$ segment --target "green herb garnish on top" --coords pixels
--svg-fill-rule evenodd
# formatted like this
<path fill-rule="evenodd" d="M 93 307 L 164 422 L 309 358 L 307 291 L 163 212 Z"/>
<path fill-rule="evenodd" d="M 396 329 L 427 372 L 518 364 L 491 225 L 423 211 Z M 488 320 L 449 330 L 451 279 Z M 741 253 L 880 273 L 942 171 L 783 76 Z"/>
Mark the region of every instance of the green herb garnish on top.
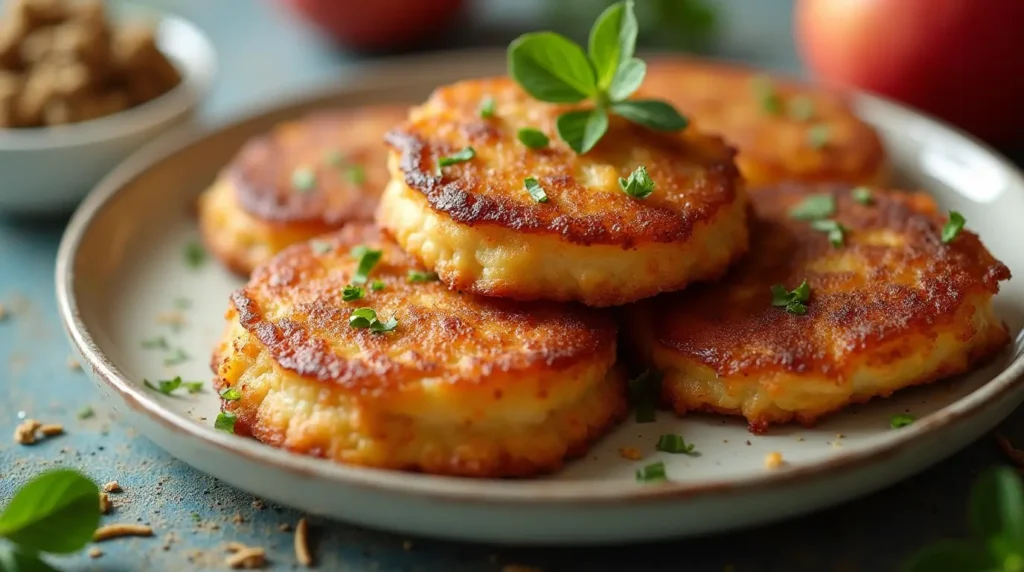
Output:
<path fill-rule="evenodd" d="M 612 4 L 599 16 L 591 30 L 586 54 L 579 45 L 554 32 L 528 33 L 517 38 L 508 47 L 508 74 L 529 94 L 540 101 L 565 104 L 592 100 L 594 108 L 565 112 L 556 121 L 557 134 L 579 155 L 592 149 L 608 130 L 610 112 L 635 123 L 659 131 L 673 132 L 685 128 L 689 122 L 671 104 L 658 100 L 627 100 L 639 88 L 646 74 L 646 64 L 634 56 L 638 27 L 632 0 Z"/>
<path fill-rule="evenodd" d="M 833 196 L 828 194 L 821 194 L 808 196 L 790 209 L 788 213 L 791 218 L 808 221 L 827 218 L 836 213 L 836 202 Z"/>
<path fill-rule="evenodd" d="M 943 243 L 948 243 L 954 240 L 961 232 L 966 222 L 964 217 L 958 211 L 949 211 L 949 218 L 942 230 L 941 239 Z"/>
<path fill-rule="evenodd" d="M 158 380 L 155 385 L 147 379 L 143 380 L 144 385 L 150 389 L 165 395 L 170 395 L 180 387 L 184 387 L 189 394 L 199 393 L 202 389 L 203 381 L 186 382 L 179 376 L 174 378 L 167 380 Z"/>
<path fill-rule="evenodd" d="M 357 268 L 351 279 L 352 284 L 359 285 L 367 283 L 369 274 L 379 261 L 382 256 L 382 250 L 375 250 L 361 245 L 352 249 L 351 255 L 358 260 L 357 264 Z"/>
<path fill-rule="evenodd" d="M 772 299 L 772 306 L 779 307 L 784 307 L 787 312 L 798 315 L 802 315 L 807 313 L 807 308 L 806 304 L 809 300 L 810 296 L 810 288 L 808 283 L 805 279 L 798 287 L 791 291 L 787 291 L 784 285 L 776 284 L 771 287 Z"/>
<path fill-rule="evenodd" d="M 618 181 L 620 188 L 628 195 L 634 198 L 645 199 L 653 193 L 655 186 L 654 182 L 649 175 L 645 166 L 641 165 L 636 168 L 630 175 L 628 179 L 620 177 Z"/>

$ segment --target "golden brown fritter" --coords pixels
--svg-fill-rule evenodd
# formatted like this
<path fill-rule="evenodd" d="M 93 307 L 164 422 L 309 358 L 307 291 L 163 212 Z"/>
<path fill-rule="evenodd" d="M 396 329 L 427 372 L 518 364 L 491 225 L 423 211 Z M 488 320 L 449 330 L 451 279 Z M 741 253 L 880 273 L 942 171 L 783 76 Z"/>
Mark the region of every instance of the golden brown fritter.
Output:
<path fill-rule="evenodd" d="M 948 244 L 940 240 L 946 217 L 939 214 L 932 199 L 922 194 L 873 190 L 870 205 L 855 200 L 847 188 L 835 186 L 807 187 L 784 185 L 751 194 L 757 217 L 753 223 L 751 252 L 722 281 L 647 300 L 626 309 L 629 336 L 640 359 L 665 374 L 661 394 L 677 411 L 706 410 L 745 416 L 754 432 L 764 432 L 769 424 L 795 420 L 809 425 L 826 413 L 910 386 L 960 373 L 1000 350 L 1008 341 L 1008 331 L 992 311 L 991 298 L 1010 275 L 1008 268 L 991 256 L 974 233 L 964 230 Z M 842 245 L 832 246 L 827 232 L 812 229 L 812 223 L 790 217 L 790 210 L 812 195 L 829 195 L 836 201 L 836 219 L 845 229 Z M 811 288 L 804 316 L 773 305 L 772 285 L 780 284 L 794 291 L 805 279 Z"/>
<path fill-rule="evenodd" d="M 701 130 L 720 135 L 739 150 L 736 162 L 752 191 L 781 181 L 826 182 L 842 181 L 857 184 L 885 185 L 889 176 L 888 161 L 880 139 L 872 127 L 858 118 L 843 96 L 825 89 L 763 74 L 743 67 L 729 66 L 676 57 L 664 57 L 649 61 L 647 75 L 641 90 L 648 96 L 663 98 L 672 102 Z"/>
<path fill-rule="evenodd" d="M 286 247 L 341 227 L 350 222 L 372 220 L 381 192 L 388 178 L 383 133 L 405 118 L 407 108 L 400 106 L 378 106 L 351 110 L 318 112 L 301 119 L 283 123 L 271 131 L 248 142 L 199 201 L 200 225 L 207 245 L 231 269 L 245 275 Z"/>
<path fill-rule="evenodd" d="M 731 261 L 747 248 L 746 196 L 733 161 L 733 151 L 718 139 L 687 130 L 680 133 L 658 133 L 613 117 L 607 134 L 591 152 L 579 156 L 556 136 L 555 120 L 567 107 L 535 101 L 506 77 L 461 82 L 437 89 L 425 104 L 411 111 L 409 120 L 389 133 L 391 181 L 382 198 L 377 220 L 398 242 L 452 288 L 483 295 L 528 300 L 580 301 L 591 306 L 614 305 L 681 288 L 694 281 L 720 275 Z M 656 185 L 652 195 L 643 200 L 628 196 L 618 182 L 643 164 Z M 517 140 L 517 131 L 525 126 L 538 129 L 550 137 L 549 147 L 532 150 Z M 438 170 L 437 158 L 451 155 L 467 147 L 476 150 L 473 159 Z M 534 176 L 546 192 L 547 202 L 538 202 L 525 189 L 524 179 Z M 494 117 L 480 118 L 478 109 L 488 97 L 496 101 Z"/>
<path fill-rule="evenodd" d="M 576 456 L 626 412 L 623 373 L 615 368 L 616 328 L 610 315 L 583 307 L 482 298 L 451 291 L 437 281 L 411 282 L 407 273 L 423 269 L 373 226 L 354 223 L 333 234 L 288 249 L 254 272 L 249 284 L 232 295 L 226 334 L 213 359 L 217 388 L 235 387 L 242 396 L 236 401 L 224 401 L 224 408 L 237 414 L 236 433 L 252 435 L 267 444 L 344 463 L 478 477 L 526 476 L 558 469 L 566 457 Z M 351 283 L 359 261 L 350 252 L 360 246 L 382 250 L 380 262 L 373 268 L 361 299 L 344 302 L 345 287 Z M 398 320 L 394 331 L 379 333 L 349 325 L 353 310 L 372 307 L 379 321 Z"/>

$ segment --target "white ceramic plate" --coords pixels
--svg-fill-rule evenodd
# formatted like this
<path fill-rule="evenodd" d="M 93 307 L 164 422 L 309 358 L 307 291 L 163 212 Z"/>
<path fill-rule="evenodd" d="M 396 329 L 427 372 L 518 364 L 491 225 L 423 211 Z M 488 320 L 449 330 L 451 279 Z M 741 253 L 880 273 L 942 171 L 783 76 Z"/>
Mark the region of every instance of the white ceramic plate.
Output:
<path fill-rule="evenodd" d="M 83 204 L 70 223 L 59 253 L 56 280 L 61 313 L 70 338 L 89 364 L 105 400 L 149 438 L 189 464 L 252 493 L 317 514 L 406 533 L 463 539 L 517 543 L 610 543 L 707 533 L 780 519 L 827 506 L 878 489 L 925 468 L 975 440 L 1004 418 L 1023 398 L 1021 341 L 990 365 L 966 377 L 913 390 L 829 418 L 815 428 L 777 427 L 767 436 L 752 436 L 741 420 L 699 415 L 678 418 L 663 412 L 655 424 L 624 423 L 586 456 L 556 475 L 534 481 L 470 480 L 350 467 L 288 453 L 212 429 L 219 402 L 212 391 L 167 398 L 143 387 L 142 380 L 181 375 L 188 379 L 210 380 L 209 351 L 221 332 L 229 292 L 242 283 L 211 262 L 196 271 L 185 264 L 182 248 L 199 236 L 190 210 L 194 199 L 244 141 L 281 120 L 326 105 L 352 106 L 384 100 L 416 102 L 441 82 L 503 71 L 504 57 L 494 52 L 421 57 L 376 69 L 352 85 L 334 87 L 292 105 L 239 122 L 197 139 L 176 135 L 152 144 L 109 176 Z M 931 189 L 943 205 L 960 210 L 990 248 L 1014 273 L 1024 274 L 1024 180 L 1010 164 L 974 141 L 917 113 L 862 95 L 856 103 L 863 116 L 880 129 L 900 175 L 910 185 Z M 995 302 L 1016 337 L 1024 325 L 1024 284 L 1019 277 L 1007 283 Z M 652 450 L 658 434 L 678 432 L 697 445 L 700 457 L 674 456 Z M 170 352 L 143 349 L 140 341 L 161 334 L 192 359 L 169 368 L 162 363 Z M 647 486 L 634 481 L 635 468 L 657 460 L 664 460 L 672 482 Z M 161 312 L 173 311 L 177 299 L 188 298 L 187 325 L 176 332 L 157 320 Z M 908 410 L 920 420 L 901 430 L 889 429 L 890 415 Z M 765 470 L 764 456 L 778 450 L 789 463 L 777 471 Z M 629 445 L 647 453 L 643 461 L 627 461 L 617 451 Z"/>

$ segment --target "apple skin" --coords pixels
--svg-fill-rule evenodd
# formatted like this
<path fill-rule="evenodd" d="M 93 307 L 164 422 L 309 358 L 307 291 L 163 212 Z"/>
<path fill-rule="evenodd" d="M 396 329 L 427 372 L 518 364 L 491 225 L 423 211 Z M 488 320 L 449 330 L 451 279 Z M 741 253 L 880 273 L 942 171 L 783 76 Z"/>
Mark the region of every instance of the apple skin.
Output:
<path fill-rule="evenodd" d="M 456 17 L 463 7 L 465 0 L 277 0 L 283 5 L 329 35 L 333 40 L 352 49 L 372 51 L 392 49 L 411 45 L 424 40 L 434 33 L 439 33 Z"/>
<path fill-rule="evenodd" d="M 794 26 L 798 51 L 805 65 L 820 79 L 829 84 L 863 89 L 898 100 L 943 119 L 981 138 L 994 143 L 1016 143 L 1024 140 L 1024 0 L 796 0 Z"/>

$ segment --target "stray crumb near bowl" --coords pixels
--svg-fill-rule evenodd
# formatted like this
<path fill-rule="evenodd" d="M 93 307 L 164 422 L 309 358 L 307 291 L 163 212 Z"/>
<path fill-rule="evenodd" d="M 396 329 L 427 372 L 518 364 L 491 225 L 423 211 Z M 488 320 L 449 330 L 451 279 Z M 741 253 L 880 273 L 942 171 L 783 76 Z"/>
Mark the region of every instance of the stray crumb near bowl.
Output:
<path fill-rule="evenodd" d="M 115 24 L 108 17 L 103 0 L 9 0 L 0 19 L 0 128 L 27 128 L 50 127 L 100 118 L 143 104 L 169 91 L 182 82 L 181 74 L 156 45 L 152 27 L 140 24 Z"/>

